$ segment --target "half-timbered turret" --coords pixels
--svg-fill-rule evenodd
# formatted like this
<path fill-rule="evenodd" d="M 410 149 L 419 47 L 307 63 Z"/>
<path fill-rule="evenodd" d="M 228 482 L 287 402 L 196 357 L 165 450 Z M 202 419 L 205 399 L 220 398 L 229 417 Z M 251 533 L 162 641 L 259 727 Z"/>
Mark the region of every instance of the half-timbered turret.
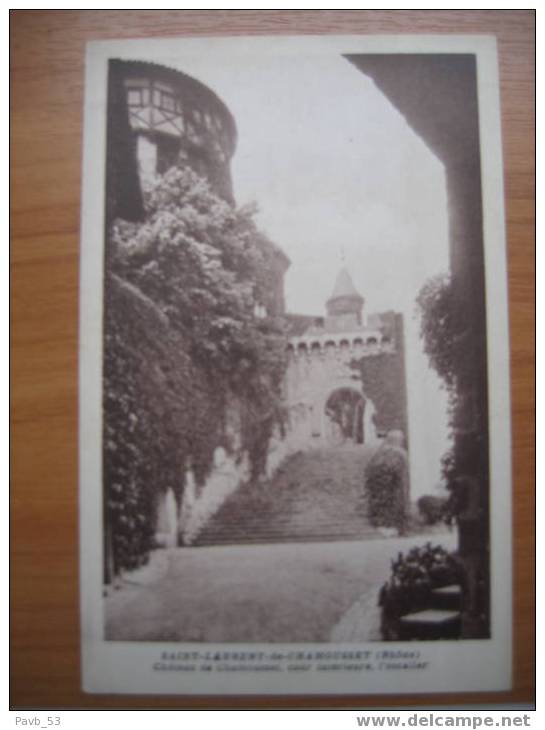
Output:
<path fill-rule="evenodd" d="M 117 60 L 111 60 L 109 68 L 108 137 L 109 146 L 108 159 L 109 219 L 118 216 L 134 220 L 142 217 L 142 191 L 154 181 L 155 175 L 163 173 L 173 165 L 188 166 L 208 181 L 214 191 L 229 202 L 233 202 L 230 162 L 236 146 L 237 131 L 234 119 L 227 107 L 213 91 L 197 80 L 179 71 L 152 63 Z"/>

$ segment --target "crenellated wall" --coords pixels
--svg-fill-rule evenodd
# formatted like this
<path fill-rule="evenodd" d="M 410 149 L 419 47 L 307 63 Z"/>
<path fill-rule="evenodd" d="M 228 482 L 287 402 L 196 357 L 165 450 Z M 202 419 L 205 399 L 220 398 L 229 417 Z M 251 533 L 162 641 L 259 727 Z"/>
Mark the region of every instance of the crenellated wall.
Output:
<path fill-rule="evenodd" d="M 404 365 L 403 329 L 401 315 L 386 313 L 371 320 L 375 326 L 334 333 L 312 331 L 308 334 L 291 337 L 288 346 L 288 363 L 283 385 L 283 397 L 287 417 L 282 427 L 276 425 L 269 440 L 263 473 L 257 479 L 270 479 L 286 458 L 297 452 L 332 447 L 348 443 L 354 445 L 377 444 L 390 429 L 400 429 L 407 435 L 406 399 Z M 157 540 L 163 546 L 192 545 L 205 526 L 229 496 L 250 480 L 249 455 L 242 447 L 239 405 L 234 397 L 227 408 L 226 431 L 228 451 L 220 443 L 215 451 L 213 467 L 201 486 L 196 485 L 194 472 L 190 466 L 185 471 L 182 504 L 177 504 L 173 493 L 166 492 L 160 499 Z M 338 411 L 339 402 L 344 405 L 349 423 L 342 423 L 342 408 Z"/>
<path fill-rule="evenodd" d="M 395 345 L 390 336 L 384 335 L 378 330 L 368 330 L 364 332 L 347 332 L 304 335 L 297 337 L 292 337 L 288 346 L 288 353 L 290 357 L 306 357 L 347 361 L 354 358 L 383 353 L 395 353 Z"/>
<path fill-rule="evenodd" d="M 304 334 L 291 337 L 288 347 L 288 366 L 285 384 L 285 395 L 289 414 L 290 438 L 297 441 L 300 448 L 333 445 L 347 439 L 356 443 L 374 443 L 389 430 L 395 428 L 403 430 L 407 437 L 407 428 L 402 317 L 390 313 L 374 317 L 374 327 L 360 327 L 354 330 L 331 332 L 326 327 L 312 326 Z M 348 418 L 361 420 L 361 424 L 343 425 L 340 416 L 336 416 L 333 398 L 341 398 L 344 392 L 346 409 L 359 409 L 356 416 L 349 414 Z"/>

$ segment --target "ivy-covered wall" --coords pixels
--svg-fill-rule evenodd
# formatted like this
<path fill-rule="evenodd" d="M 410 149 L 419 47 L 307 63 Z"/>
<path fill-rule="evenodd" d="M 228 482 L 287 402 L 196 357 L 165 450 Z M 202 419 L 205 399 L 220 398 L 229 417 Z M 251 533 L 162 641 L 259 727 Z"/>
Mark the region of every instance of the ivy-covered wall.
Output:
<path fill-rule="evenodd" d="M 106 535 L 107 578 L 123 569 L 137 568 L 154 544 L 158 498 L 171 489 L 180 500 L 183 489 L 184 465 L 191 453 L 198 473 L 204 474 L 211 456 L 209 443 L 218 435 L 217 421 L 209 417 L 217 397 L 211 385 L 189 358 L 185 338 L 170 328 L 168 321 L 154 302 L 129 283 L 111 274 L 106 280 L 105 297 L 103 464 L 104 504 Z"/>
<path fill-rule="evenodd" d="M 213 92 L 197 80 L 175 70 L 144 62 L 112 60 L 109 65 L 105 218 L 103 397 L 103 461 L 105 573 L 106 582 L 124 569 L 132 569 L 145 561 L 156 539 L 157 521 L 165 523 L 164 505 L 181 516 L 183 504 L 214 491 L 203 514 L 215 503 L 223 487 L 217 472 L 219 452 L 231 467 L 230 488 L 244 478 L 258 479 L 268 468 L 270 435 L 283 424 L 281 390 L 286 364 L 286 337 L 284 331 L 283 275 L 290 262 L 280 249 L 255 227 L 253 208 L 237 208 L 232 195 L 230 160 L 236 145 L 236 124 L 229 110 Z M 154 152 L 149 176 L 144 176 L 139 144 Z M 170 105 L 172 113 L 167 119 L 163 112 Z"/>
<path fill-rule="evenodd" d="M 385 352 L 371 356 L 367 356 L 352 362 L 352 367 L 359 373 L 364 393 L 370 398 L 376 409 L 374 417 L 378 434 L 385 434 L 390 430 L 401 430 L 405 436 L 407 449 L 408 442 L 407 399 L 405 369 L 403 318 L 401 314 L 387 313 L 381 316 L 381 320 L 388 322 L 388 334 L 392 339 L 395 345 L 395 351 L 391 353 Z"/>
<path fill-rule="evenodd" d="M 276 425 L 282 422 L 281 388 L 286 364 L 286 340 L 282 320 L 273 313 L 256 315 L 256 306 L 263 303 L 278 274 L 277 251 L 255 227 L 252 211 L 236 209 L 213 193 L 206 181 L 188 168 L 172 167 L 145 196 L 146 216 L 142 223 L 116 219 L 108 231 L 106 246 L 104 344 L 104 486 L 106 578 L 124 569 L 134 568 L 145 559 L 154 542 L 158 505 L 169 491 L 181 507 L 189 467 L 198 491 L 204 489 L 213 475 L 215 454 L 220 447 L 236 467 L 245 459 L 248 464 L 248 478 L 257 479 L 266 470 L 269 440 Z"/>

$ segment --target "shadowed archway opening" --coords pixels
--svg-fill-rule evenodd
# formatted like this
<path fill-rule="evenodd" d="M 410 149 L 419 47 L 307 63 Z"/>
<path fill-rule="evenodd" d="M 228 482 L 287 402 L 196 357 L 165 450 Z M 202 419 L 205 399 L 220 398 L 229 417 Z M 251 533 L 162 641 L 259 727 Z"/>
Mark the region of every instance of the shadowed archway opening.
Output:
<path fill-rule="evenodd" d="M 364 444 L 364 422 L 365 398 L 358 392 L 350 388 L 339 388 L 332 392 L 326 402 L 325 408 L 326 422 L 326 432 L 328 440 L 333 444 L 342 444 L 348 441 L 357 444 Z"/>

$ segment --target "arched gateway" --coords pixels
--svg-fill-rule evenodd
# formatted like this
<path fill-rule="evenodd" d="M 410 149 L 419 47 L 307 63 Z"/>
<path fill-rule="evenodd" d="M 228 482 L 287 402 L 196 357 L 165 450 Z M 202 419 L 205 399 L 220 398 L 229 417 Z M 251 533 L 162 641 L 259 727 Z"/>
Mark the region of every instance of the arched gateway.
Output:
<path fill-rule="evenodd" d="M 355 388 L 342 387 L 334 390 L 327 399 L 324 410 L 325 418 L 325 433 L 328 443 L 332 445 L 339 445 L 348 442 L 356 444 L 363 444 L 365 439 L 364 414 L 366 402 L 363 396 Z"/>
<path fill-rule="evenodd" d="M 364 539 L 365 535 L 377 535 L 368 521 L 362 499 L 365 468 L 383 433 L 398 427 L 406 433 L 406 414 L 402 316 L 393 312 L 363 316 L 363 298 L 357 291 L 347 270 L 343 269 L 337 278 L 332 295 L 326 303 L 326 317 L 287 315 L 289 338 L 283 393 L 286 408 L 284 426 L 273 434 L 269 443 L 268 486 L 260 491 L 260 510 L 248 509 L 255 499 L 255 486 L 251 480 L 233 493 L 196 538 L 193 544 L 207 545 L 229 543 L 311 541 Z"/>
<path fill-rule="evenodd" d="M 403 332 L 401 315 L 392 312 L 364 315 L 364 299 L 357 290 L 347 269 L 343 268 L 338 274 L 331 297 L 326 301 L 326 317 L 293 317 L 287 355 L 288 365 L 285 381 L 285 396 L 289 414 L 289 438 L 294 449 L 308 449 L 351 444 L 355 446 L 377 442 L 380 435 L 394 428 L 399 428 L 406 433 L 406 412 L 404 368 Z"/>

